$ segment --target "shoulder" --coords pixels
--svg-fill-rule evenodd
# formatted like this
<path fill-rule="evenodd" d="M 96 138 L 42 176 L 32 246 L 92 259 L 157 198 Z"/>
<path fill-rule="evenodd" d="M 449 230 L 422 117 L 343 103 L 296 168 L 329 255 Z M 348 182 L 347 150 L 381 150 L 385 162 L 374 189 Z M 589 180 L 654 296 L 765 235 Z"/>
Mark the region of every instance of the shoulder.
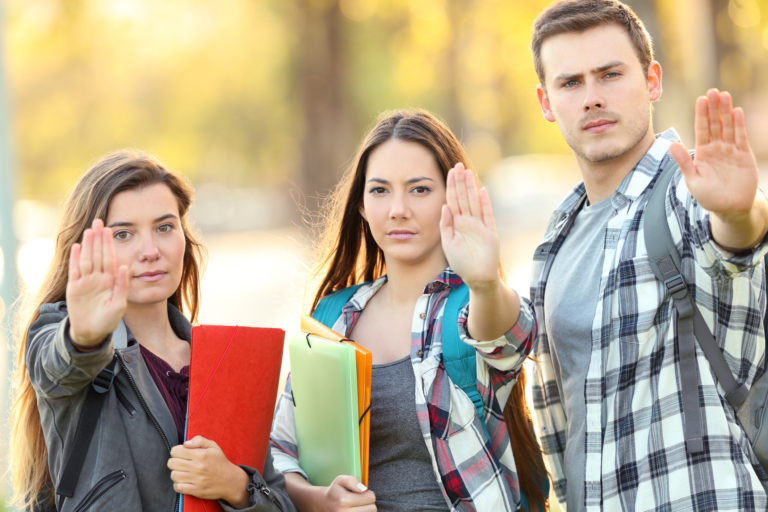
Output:
<path fill-rule="evenodd" d="M 58 323 L 68 316 L 67 307 L 65 301 L 60 301 L 53 303 L 45 303 L 40 306 L 38 316 L 30 327 L 30 332 L 37 330 L 47 325 L 54 323 Z"/>

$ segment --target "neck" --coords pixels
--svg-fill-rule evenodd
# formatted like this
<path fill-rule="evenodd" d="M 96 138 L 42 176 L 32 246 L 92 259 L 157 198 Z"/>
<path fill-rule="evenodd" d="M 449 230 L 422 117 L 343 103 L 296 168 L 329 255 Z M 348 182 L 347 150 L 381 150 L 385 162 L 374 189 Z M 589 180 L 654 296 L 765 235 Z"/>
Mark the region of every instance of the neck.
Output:
<path fill-rule="evenodd" d="M 641 141 L 623 154 L 609 160 L 596 162 L 587 160 L 582 157 L 577 157 L 585 186 L 588 199 L 590 204 L 595 204 L 611 196 L 624 179 L 644 156 L 653 144 L 655 140 L 655 134 L 650 126 L 648 131 Z"/>
<path fill-rule="evenodd" d="M 129 304 L 124 317 L 124 321 L 139 343 L 156 354 L 163 354 L 167 352 L 171 344 L 176 341 L 177 337 L 171 326 L 165 301 L 156 304 L 138 305 Z"/>
<path fill-rule="evenodd" d="M 438 256 L 429 261 L 414 265 L 409 265 L 386 262 L 387 276 L 388 300 L 397 304 L 414 303 L 423 292 L 426 284 L 434 280 L 448 265 L 447 261 L 441 251 Z"/>

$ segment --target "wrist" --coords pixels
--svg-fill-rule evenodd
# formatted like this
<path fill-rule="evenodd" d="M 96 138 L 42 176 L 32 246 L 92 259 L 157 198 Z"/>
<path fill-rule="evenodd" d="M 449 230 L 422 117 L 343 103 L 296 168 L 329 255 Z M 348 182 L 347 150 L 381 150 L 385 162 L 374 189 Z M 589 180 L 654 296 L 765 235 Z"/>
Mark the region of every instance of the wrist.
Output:
<path fill-rule="evenodd" d="M 250 479 L 247 473 L 239 466 L 233 465 L 233 475 L 229 480 L 231 484 L 228 494 L 224 499 L 234 507 L 240 509 L 245 508 L 250 505 L 250 497 L 248 491 L 248 486 Z"/>
<path fill-rule="evenodd" d="M 102 348 L 106 342 L 110 339 L 110 336 L 106 336 L 102 339 L 100 341 L 96 340 L 93 342 L 89 340 L 80 340 L 76 341 L 76 337 L 73 332 L 71 324 L 68 329 L 68 335 L 70 344 L 74 347 L 76 351 L 85 353 L 88 352 L 95 352 Z"/>

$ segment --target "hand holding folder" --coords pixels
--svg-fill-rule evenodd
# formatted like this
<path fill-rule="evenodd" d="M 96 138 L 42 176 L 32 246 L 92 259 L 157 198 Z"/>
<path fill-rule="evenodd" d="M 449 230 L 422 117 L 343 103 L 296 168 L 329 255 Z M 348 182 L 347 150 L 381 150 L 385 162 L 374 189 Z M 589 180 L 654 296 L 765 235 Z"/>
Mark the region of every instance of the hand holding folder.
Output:
<path fill-rule="evenodd" d="M 200 435 L 217 443 L 231 463 L 239 465 L 247 465 L 263 471 L 281 367 L 283 349 L 284 333 L 281 329 L 228 326 L 200 325 L 192 328 L 192 336 L 189 386 L 185 440 Z M 186 512 L 222 510 L 216 502 L 184 495 L 179 509 Z"/>

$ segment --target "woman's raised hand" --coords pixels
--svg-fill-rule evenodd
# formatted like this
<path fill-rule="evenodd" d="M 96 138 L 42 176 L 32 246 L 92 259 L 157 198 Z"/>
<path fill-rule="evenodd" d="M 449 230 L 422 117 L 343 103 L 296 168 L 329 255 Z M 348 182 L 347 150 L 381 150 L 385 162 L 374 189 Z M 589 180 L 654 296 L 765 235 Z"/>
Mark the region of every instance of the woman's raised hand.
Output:
<path fill-rule="evenodd" d="M 123 316 L 127 305 L 128 279 L 128 270 L 124 265 L 117 268 L 112 230 L 104 227 L 102 219 L 94 219 L 91 228 L 85 230 L 81 244 L 73 244 L 70 254 L 68 282 L 66 292 L 66 299 L 70 325 L 69 333 L 73 342 L 81 348 L 94 347 L 102 341 L 116 328 Z"/>
<path fill-rule="evenodd" d="M 443 250 L 450 267 L 472 288 L 481 287 L 499 282 L 499 261 L 500 255 L 499 242 L 494 218 L 488 193 L 485 188 L 477 189 L 473 172 L 465 168 L 462 163 L 458 163 L 449 171 L 447 179 L 446 203 L 443 207 L 440 225 Z"/>

